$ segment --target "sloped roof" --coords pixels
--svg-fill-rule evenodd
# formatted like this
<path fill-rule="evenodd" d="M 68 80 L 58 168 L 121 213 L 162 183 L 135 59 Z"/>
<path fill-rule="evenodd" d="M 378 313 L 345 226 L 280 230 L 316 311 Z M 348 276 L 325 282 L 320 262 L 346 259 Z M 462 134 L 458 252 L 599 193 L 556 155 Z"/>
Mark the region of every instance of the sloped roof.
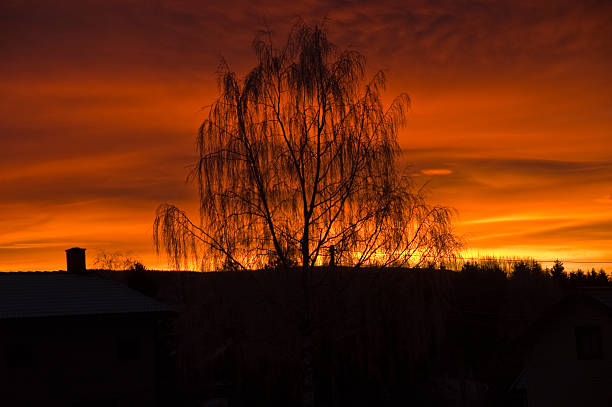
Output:
<path fill-rule="evenodd" d="M 93 275 L 77 275 L 64 272 L 12 272 L 8 273 L 0 273 L 0 319 L 36 317 L 67 316 L 103 314 L 132 313 L 163 312 L 170 311 L 165 305 L 114 281 Z"/>
<path fill-rule="evenodd" d="M 536 338 L 538 332 L 549 323 L 558 319 L 559 315 L 565 312 L 574 304 L 579 303 L 588 304 L 599 309 L 603 312 L 612 317 L 612 288 L 608 287 L 582 287 L 561 299 L 562 300 L 550 307 L 547 311 L 528 326 L 516 339 L 512 341 L 511 346 L 517 348 L 530 342 Z"/>
<path fill-rule="evenodd" d="M 612 288 L 597 288 L 588 288 L 584 289 L 584 293 L 597 300 L 612 310 Z"/>

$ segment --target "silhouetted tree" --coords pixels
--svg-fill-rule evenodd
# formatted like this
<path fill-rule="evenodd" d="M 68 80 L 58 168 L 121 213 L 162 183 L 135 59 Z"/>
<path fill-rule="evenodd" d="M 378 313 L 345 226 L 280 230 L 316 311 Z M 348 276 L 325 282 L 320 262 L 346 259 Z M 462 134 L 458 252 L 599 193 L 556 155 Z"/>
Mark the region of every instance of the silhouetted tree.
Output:
<path fill-rule="evenodd" d="M 534 260 L 520 260 L 513 263 L 512 268 L 513 268 L 511 276 L 512 279 L 541 278 L 545 277 L 544 271 L 540 263 Z"/>
<path fill-rule="evenodd" d="M 129 266 L 128 270 L 131 271 L 145 271 L 147 270 L 146 266 L 139 261 L 133 261 Z"/>
<path fill-rule="evenodd" d="M 505 279 L 506 275 L 499 260 L 495 258 L 490 257 L 486 258 L 482 258 L 477 261 L 468 261 L 462 265 L 461 272 L 470 273 L 487 273 L 490 275 L 496 275 Z"/>
<path fill-rule="evenodd" d="M 566 280 L 567 278 L 563 264 L 560 260 L 555 260 L 550 272 L 552 278 L 559 281 L 562 280 Z"/>
<path fill-rule="evenodd" d="M 197 137 L 199 160 L 191 175 L 199 187 L 200 222 L 192 222 L 183 211 L 166 203 L 158 208 L 154 226 L 154 238 L 157 250 L 165 252 L 176 267 L 220 268 L 228 264 L 243 269 L 259 268 L 272 261 L 285 267 L 299 264 L 305 271 L 323 262 L 322 256 L 333 246 L 336 262 L 358 267 L 365 264 L 404 266 L 443 259 L 454 255 L 459 244 L 451 229 L 451 212 L 446 208 L 428 204 L 420 190 L 415 190 L 398 162 L 400 151 L 397 141 L 398 130 L 403 125 L 410 98 L 402 93 L 387 108 L 382 103 L 381 92 L 385 84 L 385 75 L 381 70 L 365 83 L 365 58 L 355 50 L 340 51 L 329 41 L 324 28 L 297 22 L 283 47 L 275 47 L 268 32 L 261 33 L 253 43 L 258 63 L 242 80 L 222 60 L 218 79 L 220 95 L 210 108 Z"/>
<path fill-rule="evenodd" d="M 416 190 L 399 164 L 398 130 L 404 123 L 410 98 L 403 93 L 385 108 L 380 95 L 385 85 L 385 74 L 381 71 L 365 82 L 365 58 L 355 50 L 341 51 L 329 41 L 324 28 L 298 22 L 292 29 L 285 45 L 279 48 L 274 46 L 269 32 L 262 32 L 253 42 L 258 64 L 241 80 L 222 60 L 218 78 L 220 95 L 213 104 L 199 130 L 197 140 L 199 159 L 190 176 L 199 187 L 200 220 L 193 223 L 181 209 L 169 204 L 160 205 L 154 224 L 154 239 L 157 251 L 163 251 L 177 269 L 197 265 L 202 269 L 253 269 L 272 264 L 288 269 L 296 265 L 301 266 L 303 295 L 299 324 L 303 349 L 304 405 L 313 405 L 311 357 L 312 351 L 312 269 L 324 263 L 326 251 L 333 251 L 335 262 L 357 268 L 363 265 L 394 266 L 415 266 L 454 257 L 459 244 L 451 229 L 451 210 L 427 203 L 421 190 Z"/>
<path fill-rule="evenodd" d="M 93 265 L 99 269 L 108 270 L 128 270 L 143 271 L 147 269 L 139 260 L 119 251 L 114 252 L 98 251 Z"/>
<path fill-rule="evenodd" d="M 577 286 L 585 285 L 587 280 L 585 273 L 580 269 L 578 269 L 575 271 L 570 273 L 569 280 L 572 285 L 572 286 L 576 287 Z"/>
<path fill-rule="evenodd" d="M 598 285 L 606 286 L 608 283 L 609 282 L 608 277 L 604 269 L 600 269 L 597 275 L 596 279 L 598 283 Z"/>
<path fill-rule="evenodd" d="M 590 272 L 588 273 L 586 278 L 588 283 L 591 284 L 592 284 L 596 283 L 598 279 L 597 277 L 597 273 L 595 269 L 596 268 L 592 268 Z"/>

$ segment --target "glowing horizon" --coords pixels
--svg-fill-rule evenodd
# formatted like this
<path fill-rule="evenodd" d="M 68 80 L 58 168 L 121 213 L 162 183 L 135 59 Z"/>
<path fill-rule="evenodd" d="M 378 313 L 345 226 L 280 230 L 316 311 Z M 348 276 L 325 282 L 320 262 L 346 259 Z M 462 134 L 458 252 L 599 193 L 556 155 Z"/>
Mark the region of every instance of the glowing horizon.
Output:
<path fill-rule="evenodd" d="M 394 1 L 327 4 L 316 0 L 305 4 L 270 1 L 256 5 L 245 2 L 66 2 L 61 4 L 4 2 L 0 7 L 0 34 L 13 40 L 2 43 L 4 62 L 0 69 L 0 190 L 0 271 L 65 269 L 65 249 L 75 246 L 87 248 L 87 264 L 91 267 L 98 251 L 120 251 L 137 258 L 151 269 L 166 265 L 153 251 L 152 226 L 156 206 L 165 201 L 176 203 L 197 217 L 196 189 L 184 182 L 190 165 L 195 162 L 194 138 L 206 107 L 216 95 L 216 68 L 221 54 L 238 73 L 244 73 L 255 61 L 250 44 L 257 30 L 268 24 L 280 43 L 297 15 L 312 23 L 326 19 L 330 38 L 341 48 L 352 47 L 366 55 L 370 70 L 385 69 L 388 75 L 387 98 L 407 91 L 413 106 L 399 140 L 404 159 L 418 186 L 426 184 L 431 200 L 457 209 L 456 231 L 467 239 L 466 257 L 476 254 L 566 261 L 568 270 L 579 264 L 612 270 L 612 77 L 608 74 L 612 63 L 611 29 L 606 16 L 612 15 L 612 5 L 595 1 L 528 2 L 492 1 L 467 6 L 448 0 L 433 5 L 425 1 Z"/>

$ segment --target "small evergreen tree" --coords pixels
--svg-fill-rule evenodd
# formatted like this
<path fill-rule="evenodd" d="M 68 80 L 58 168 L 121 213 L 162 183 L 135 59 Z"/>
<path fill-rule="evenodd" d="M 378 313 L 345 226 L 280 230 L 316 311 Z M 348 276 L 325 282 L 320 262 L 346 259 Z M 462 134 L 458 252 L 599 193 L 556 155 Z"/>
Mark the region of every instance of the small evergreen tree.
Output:
<path fill-rule="evenodd" d="M 565 269 L 562 262 L 561 261 L 557 259 L 554 263 L 552 268 L 550 272 L 551 277 L 555 280 L 560 281 L 565 280 L 567 279 L 567 275 L 565 271 Z"/>

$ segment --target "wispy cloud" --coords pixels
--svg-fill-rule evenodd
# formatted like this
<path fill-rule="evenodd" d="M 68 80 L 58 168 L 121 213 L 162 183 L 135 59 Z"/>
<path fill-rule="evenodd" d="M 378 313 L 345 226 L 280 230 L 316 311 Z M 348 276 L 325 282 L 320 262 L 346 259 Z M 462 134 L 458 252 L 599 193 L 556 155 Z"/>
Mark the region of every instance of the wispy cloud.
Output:
<path fill-rule="evenodd" d="M 422 173 L 426 175 L 447 175 L 452 174 L 453 171 L 449 169 L 437 168 L 433 168 L 431 169 L 427 169 L 421 170 L 421 174 Z"/>
<path fill-rule="evenodd" d="M 192 187 L 183 182 L 194 157 L 194 135 L 203 115 L 201 108 L 215 98 L 215 72 L 221 55 L 242 74 L 255 61 L 250 46 L 256 31 L 269 26 L 280 43 L 298 16 L 309 22 L 327 21 L 330 36 L 339 46 L 356 48 L 368 57 L 370 71 L 384 68 L 389 74 L 387 98 L 408 91 L 414 103 L 399 141 L 412 172 L 430 181 L 432 199 L 459 209 L 459 232 L 481 237 L 481 247 L 499 249 L 527 241 L 536 251 L 563 234 L 577 246 L 603 247 L 610 213 L 612 174 L 610 127 L 612 44 L 612 3 L 603 1 L 432 1 L 425 0 L 339 1 L 173 1 L 69 0 L 60 2 L 0 2 L 0 94 L 0 210 L 9 215 L 0 220 L 1 262 L 29 262 L 61 267 L 65 259 L 52 254 L 56 247 L 41 248 L 36 244 L 86 243 L 122 251 L 135 246 L 145 261 L 157 261 L 151 250 L 150 224 L 156 204 L 168 200 L 192 204 Z M 15 253 L 18 244 L 32 245 Z"/>

